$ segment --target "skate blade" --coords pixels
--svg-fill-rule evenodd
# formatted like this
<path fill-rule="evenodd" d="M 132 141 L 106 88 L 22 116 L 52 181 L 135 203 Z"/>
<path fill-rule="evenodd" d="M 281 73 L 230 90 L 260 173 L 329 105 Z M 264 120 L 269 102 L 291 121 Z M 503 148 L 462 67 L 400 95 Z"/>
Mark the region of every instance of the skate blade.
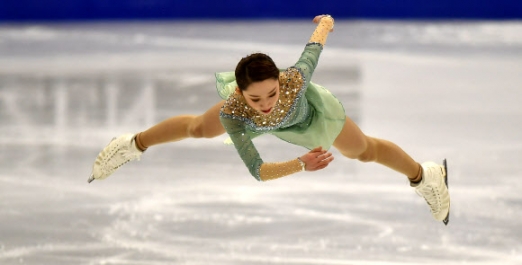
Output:
<path fill-rule="evenodd" d="M 88 183 L 90 183 L 95 180 L 93 173 L 92 175 L 91 173 L 91 175 L 88 179 Z"/>
<path fill-rule="evenodd" d="M 448 178 L 448 174 L 447 163 L 446 159 L 443 160 L 443 164 L 445 171 L 445 183 L 449 191 Z M 449 222 L 450 213 L 450 209 L 448 209 L 448 215 L 446 217 L 442 222 L 447 226 Z"/>

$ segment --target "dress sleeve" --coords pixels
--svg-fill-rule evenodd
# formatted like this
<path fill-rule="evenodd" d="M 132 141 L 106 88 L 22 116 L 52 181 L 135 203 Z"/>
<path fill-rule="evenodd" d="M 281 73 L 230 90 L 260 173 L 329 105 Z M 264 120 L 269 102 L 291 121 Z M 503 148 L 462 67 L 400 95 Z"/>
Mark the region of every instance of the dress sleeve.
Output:
<path fill-rule="evenodd" d="M 296 159 L 284 162 L 268 163 L 264 163 L 250 137 L 246 132 L 244 123 L 238 120 L 224 117 L 220 117 L 221 122 L 229 135 L 239 155 L 251 174 L 253 176 L 259 181 L 266 181 L 275 179 L 299 172 L 302 170 L 301 163 Z"/>
<path fill-rule="evenodd" d="M 324 15 L 320 20 L 309 41 L 309 43 L 319 43 L 324 46 L 326 42 L 329 32 L 333 30 L 334 26 L 334 20 L 331 16 L 327 15 Z"/>
<path fill-rule="evenodd" d="M 299 59 L 295 65 L 296 68 L 298 68 L 303 76 L 305 83 L 305 87 L 307 87 L 311 79 L 313 73 L 318 63 L 319 57 L 326 42 L 329 33 L 333 28 L 334 22 L 333 18 L 329 16 L 324 16 L 319 22 L 304 50 Z"/>
<path fill-rule="evenodd" d="M 260 169 L 263 162 L 258 152 L 251 139 L 250 135 L 246 133 L 245 125 L 242 121 L 235 119 L 225 117 L 221 116 L 220 120 L 231 139 L 239 155 L 248 169 L 252 176 L 253 176 L 260 181 Z"/>

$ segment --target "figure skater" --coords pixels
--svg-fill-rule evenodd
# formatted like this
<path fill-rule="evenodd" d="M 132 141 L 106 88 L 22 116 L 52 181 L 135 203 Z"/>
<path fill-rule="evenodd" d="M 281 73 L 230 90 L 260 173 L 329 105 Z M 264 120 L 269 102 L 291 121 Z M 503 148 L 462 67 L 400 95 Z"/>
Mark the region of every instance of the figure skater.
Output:
<path fill-rule="evenodd" d="M 434 218 L 447 224 L 449 220 L 450 199 L 447 187 L 447 169 L 445 159 L 442 165 L 432 162 L 427 162 L 420 165 L 394 143 L 365 135 L 355 123 L 347 116 L 341 103 L 325 88 L 310 81 L 329 33 L 333 31 L 334 19 L 328 15 L 318 15 L 313 20 L 317 25 L 296 65 L 281 71 L 268 55 L 260 53 L 255 53 L 241 59 L 234 72 L 216 73 L 216 81 L 219 95 L 224 99 L 209 109 L 202 115 L 185 115 L 172 117 L 136 134 L 124 134 L 112 140 L 98 155 L 93 166 L 93 171 L 88 182 L 98 179 L 105 179 L 121 166 L 130 161 L 138 159 L 146 149 L 152 146 L 169 142 L 179 141 L 186 138 L 211 138 L 227 133 L 249 171 L 259 181 L 267 181 L 283 177 L 302 171 L 316 171 L 326 168 L 334 158 L 328 150 L 332 145 L 345 157 L 365 162 L 377 162 L 405 175 L 416 192 L 426 200 Z M 271 134 L 287 142 L 304 147 L 311 151 L 295 159 L 283 162 L 263 162 L 251 139 L 264 134 Z"/>

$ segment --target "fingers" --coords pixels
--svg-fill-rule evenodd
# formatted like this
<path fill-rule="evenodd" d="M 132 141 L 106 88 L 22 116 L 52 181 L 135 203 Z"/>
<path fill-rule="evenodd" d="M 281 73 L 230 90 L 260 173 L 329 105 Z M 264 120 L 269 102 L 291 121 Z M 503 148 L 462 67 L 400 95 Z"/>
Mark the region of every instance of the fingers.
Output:
<path fill-rule="evenodd" d="M 327 16 L 329 15 L 319 15 L 315 17 L 314 16 L 313 22 L 317 24 L 319 23 L 322 18 Z M 330 31 L 331 32 L 335 31 L 334 30 L 333 27 Z"/>
<path fill-rule="evenodd" d="M 327 159 L 322 161 L 317 164 L 316 164 L 315 168 L 310 169 L 309 171 L 315 171 L 323 169 L 327 167 L 330 163 L 331 162 L 334 160 L 334 157 L 331 157 Z"/>
<path fill-rule="evenodd" d="M 305 163 L 305 167 L 306 171 L 314 171 L 318 170 L 323 169 L 328 166 L 330 162 L 334 160 L 333 154 L 324 149 L 320 146 L 309 151 L 309 152 L 299 158 Z"/>
<path fill-rule="evenodd" d="M 330 164 L 328 163 L 325 164 L 317 167 L 314 171 L 317 171 L 325 168 Z M 333 158 L 332 159 L 333 161 Z"/>
<path fill-rule="evenodd" d="M 319 23 L 319 22 L 321 19 L 322 18 L 326 16 L 327 15 L 318 15 L 314 17 L 313 22 L 315 23 Z"/>
<path fill-rule="evenodd" d="M 329 152 L 325 151 L 319 154 L 315 157 L 311 159 L 309 164 L 308 165 L 308 170 L 311 171 L 315 171 L 326 168 L 334 159 L 333 154 Z"/>
<path fill-rule="evenodd" d="M 319 23 L 320 21 L 323 17 L 327 17 L 329 15 L 324 15 L 324 14 L 322 15 L 318 15 L 314 17 L 313 22 L 315 23 Z"/>

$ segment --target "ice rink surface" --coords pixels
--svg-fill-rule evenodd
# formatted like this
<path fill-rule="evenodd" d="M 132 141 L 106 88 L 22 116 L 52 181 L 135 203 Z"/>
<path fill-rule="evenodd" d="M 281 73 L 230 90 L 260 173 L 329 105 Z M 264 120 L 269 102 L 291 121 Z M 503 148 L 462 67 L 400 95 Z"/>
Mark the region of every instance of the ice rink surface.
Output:
<path fill-rule="evenodd" d="M 400 22 L 338 21 L 324 50 L 313 80 L 329 88 L 343 103 L 349 116 L 369 135 L 394 141 L 419 161 L 448 159 L 452 212 L 448 227 L 433 220 L 423 199 L 417 196 L 405 177 L 375 163 L 365 164 L 343 158 L 333 149 L 336 159 L 327 169 L 312 173 L 301 173 L 263 184 L 251 177 L 232 146 L 223 145 L 226 135 L 213 139 L 190 140 L 149 148 L 140 161 L 128 164 L 107 180 L 86 183 L 96 154 L 114 137 L 125 132 L 138 132 L 170 116 L 189 113 L 200 114 L 219 100 L 214 86 L 214 72 L 232 71 L 240 58 L 252 52 L 268 52 L 282 69 L 296 62 L 315 25 L 307 21 L 222 22 L 200 21 L 67 24 L 2 24 L 0 32 L 0 264 L 62 265 L 129 264 L 159 265 L 170 264 L 327 264 L 522 264 L 522 34 L 522 22 Z M 254 141 L 265 161 L 285 161 L 304 154 L 306 150 L 267 136 Z"/>

